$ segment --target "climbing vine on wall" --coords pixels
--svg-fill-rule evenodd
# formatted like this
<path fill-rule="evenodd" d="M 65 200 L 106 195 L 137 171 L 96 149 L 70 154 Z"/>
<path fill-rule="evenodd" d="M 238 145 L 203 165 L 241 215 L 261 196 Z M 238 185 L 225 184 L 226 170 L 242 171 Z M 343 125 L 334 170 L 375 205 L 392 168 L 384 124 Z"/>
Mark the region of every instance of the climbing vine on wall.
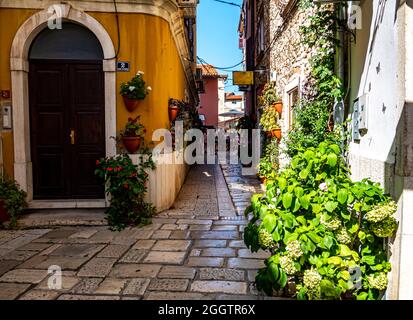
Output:
<path fill-rule="evenodd" d="M 325 5 L 315 4 L 309 0 L 302 0 L 299 5 L 299 10 L 303 10 L 307 12 L 314 12 L 308 18 L 308 23 L 300 27 L 300 31 L 302 35 L 302 42 L 310 48 L 312 52 L 312 57 L 310 61 L 311 69 L 311 73 L 306 81 L 304 85 L 302 99 L 296 111 L 294 127 L 291 131 L 286 139 L 287 153 L 291 157 L 297 154 L 298 150 L 302 147 L 306 148 L 315 147 L 322 141 L 327 140 L 336 142 L 341 138 L 332 132 L 332 125 L 331 116 L 335 102 L 341 100 L 343 96 L 343 88 L 341 79 L 335 73 L 335 59 L 336 49 L 339 43 L 336 37 L 337 27 L 336 19 L 334 9 L 332 5 Z"/>

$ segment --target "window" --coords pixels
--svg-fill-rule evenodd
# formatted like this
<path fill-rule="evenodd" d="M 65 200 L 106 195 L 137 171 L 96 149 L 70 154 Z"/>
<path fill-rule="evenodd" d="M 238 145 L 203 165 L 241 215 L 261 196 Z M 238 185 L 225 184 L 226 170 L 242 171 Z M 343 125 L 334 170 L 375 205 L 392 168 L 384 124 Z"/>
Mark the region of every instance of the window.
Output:
<path fill-rule="evenodd" d="M 258 27 L 258 36 L 257 34 L 258 43 L 257 41 L 258 54 L 261 54 L 265 49 L 265 34 L 264 25 L 264 21 L 263 17 L 261 17 Z"/>
<path fill-rule="evenodd" d="M 296 88 L 295 88 L 288 92 L 288 107 L 289 117 L 288 115 L 289 123 L 289 129 L 293 129 L 292 128 L 295 118 L 295 109 L 298 103 L 299 97 L 299 91 L 297 86 Z"/>

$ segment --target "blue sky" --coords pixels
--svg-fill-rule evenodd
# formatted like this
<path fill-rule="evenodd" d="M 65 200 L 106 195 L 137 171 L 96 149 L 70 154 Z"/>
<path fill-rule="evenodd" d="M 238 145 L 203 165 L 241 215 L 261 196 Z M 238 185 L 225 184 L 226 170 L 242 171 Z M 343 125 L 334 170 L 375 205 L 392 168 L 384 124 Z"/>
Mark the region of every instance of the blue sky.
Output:
<path fill-rule="evenodd" d="M 238 26 L 240 14 L 240 8 L 210 0 L 200 0 L 197 15 L 197 55 L 205 60 L 212 65 L 220 67 L 226 67 L 234 65 L 242 61 L 242 52 L 238 47 Z M 238 87 L 226 87 L 226 91 L 237 91 Z M 227 0 L 241 5 L 243 0 Z M 231 72 L 219 71 L 222 73 L 227 73 L 229 79 L 233 78 Z M 232 85 L 232 81 L 228 81 L 226 85 Z M 235 69 L 242 70 L 242 65 Z"/>

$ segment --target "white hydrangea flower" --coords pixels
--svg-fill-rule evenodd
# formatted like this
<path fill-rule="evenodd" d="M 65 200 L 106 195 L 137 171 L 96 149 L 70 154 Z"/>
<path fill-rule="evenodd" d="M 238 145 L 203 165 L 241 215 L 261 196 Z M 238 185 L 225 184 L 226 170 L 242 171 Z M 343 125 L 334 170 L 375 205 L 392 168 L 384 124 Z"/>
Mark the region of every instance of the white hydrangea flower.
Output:
<path fill-rule="evenodd" d="M 311 290 L 318 288 L 321 282 L 322 278 L 318 271 L 312 268 L 310 270 L 306 270 L 304 273 L 303 282 L 305 287 Z"/>
<path fill-rule="evenodd" d="M 296 259 L 302 256 L 303 253 L 301 249 L 301 245 L 299 241 L 298 240 L 295 240 L 291 241 L 287 244 L 286 249 L 288 253 L 288 254 L 291 258 Z"/>
<path fill-rule="evenodd" d="M 289 256 L 282 256 L 279 261 L 280 263 L 281 268 L 289 275 L 294 275 L 297 271 L 297 269 L 295 268 L 293 259 Z"/>
<path fill-rule="evenodd" d="M 373 288 L 380 290 L 385 290 L 388 284 L 388 281 L 387 274 L 382 272 L 377 274 L 367 276 L 367 278 L 369 285 Z"/>
<path fill-rule="evenodd" d="M 328 184 L 324 182 L 319 185 L 319 189 L 324 192 L 327 192 L 328 190 Z"/>

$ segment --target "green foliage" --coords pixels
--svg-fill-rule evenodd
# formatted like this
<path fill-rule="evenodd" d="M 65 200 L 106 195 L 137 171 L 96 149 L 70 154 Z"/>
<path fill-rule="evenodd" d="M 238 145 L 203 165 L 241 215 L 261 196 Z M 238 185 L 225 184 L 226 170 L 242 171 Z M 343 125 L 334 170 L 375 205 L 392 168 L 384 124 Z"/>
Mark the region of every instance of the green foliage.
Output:
<path fill-rule="evenodd" d="M 236 124 L 236 128 L 237 130 L 244 129 L 253 129 L 254 127 L 254 121 L 249 116 L 246 116 L 239 118 Z"/>
<path fill-rule="evenodd" d="M 266 260 L 266 267 L 259 272 L 256 279 L 257 287 L 270 295 L 276 290 L 286 287 L 288 279 L 296 284 L 296 299 L 343 299 L 351 296 L 355 299 L 379 299 L 387 285 L 387 274 L 391 268 L 384 247 L 384 239 L 393 236 L 397 227 L 393 215 L 398 207 L 383 191 L 380 186 L 366 179 L 360 182 L 353 182 L 341 154 L 340 145 L 322 141 L 317 148 L 300 149 L 292 159 L 290 166 L 283 170 L 275 180 L 268 182 L 265 195 L 253 195 L 251 206 L 246 210 L 246 214 L 252 214 L 252 219 L 245 230 L 245 243 L 254 253 L 260 249 L 271 251 L 272 256 Z"/>
<path fill-rule="evenodd" d="M 145 82 L 143 79 L 143 72 L 139 71 L 132 79 L 125 83 L 122 83 L 120 89 L 120 94 L 126 96 L 130 99 L 139 100 L 143 100 L 146 96 L 152 90 L 149 86 L 147 87 Z"/>
<path fill-rule="evenodd" d="M 272 84 L 267 83 L 264 87 L 261 98 L 262 100 L 263 105 L 270 106 L 277 102 L 278 102 L 281 100 L 278 96 L 276 92 L 275 86 Z"/>
<path fill-rule="evenodd" d="M 152 215 L 154 214 L 155 208 L 150 204 L 144 202 L 144 196 L 147 190 L 146 185 L 148 179 L 148 175 L 144 169 L 154 169 L 154 164 L 150 154 L 142 155 L 140 161 L 140 165 L 133 164 L 131 159 L 127 154 L 123 154 L 113 157 L 107 157 L 96 162 L 97 168 L 95 172 L 98 177 L 104 179 L 106 192 L 110 197 L 110 205 L 106 210 L 106 218 L 109 224 L 113 229 L 118 230 L 124 229 L 128 225 L 148 224 Z"/>
<path fill-rule="evenodd" d="M 258 168 L 258 176 L 269 179 L 274 179 L 277 175 L 278 170 L 279 166 L 279 162 L 278 158 L 279 156 L 279 152 L 278 143 L 276 139 L 271 139 L 267 145 L 263 156 L 260 161 Z"/>
<path fill-rule="evenodd" d="M 269 132 L 280 128 L 278 124 L 278 116 L 279 116 L 275 108 L 271 106 L 267 106 L 262 109 L 262 114 L 260 119 L 260 123 L 263 128 L 264 131 Z"/>
<path fill-rule="evenodd" d="M 146 130 L 144 126 L 144 125 L 139 122 L 140 118 L 140 116 L 135 117 L 137 118 L 128 118 L 128 122 L 126 123 L 125 128 L 120 134 L 121 136 L 130 137 L 139 137 L 143 138 L 145 136 Z"/>
<path fill-rule="evenodd" d="M 26 198 L 27 194 L 22 190 L 21 190 L 19 186 L 15 181 L 3 176 L 0 176 L 0 197 L 4 202 L 4 207 L 7 211 L 10 216 L 10 223 L 7 225 L 10 227 L 15 227 L 18 218 L 23 211 L 27 207 Z"/>

